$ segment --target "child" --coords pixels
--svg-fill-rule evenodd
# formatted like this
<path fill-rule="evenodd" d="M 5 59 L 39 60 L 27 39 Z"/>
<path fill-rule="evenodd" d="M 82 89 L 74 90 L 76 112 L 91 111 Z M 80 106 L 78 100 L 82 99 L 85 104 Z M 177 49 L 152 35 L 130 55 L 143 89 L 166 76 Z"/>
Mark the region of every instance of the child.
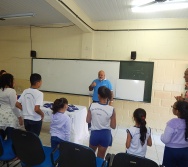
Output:
<path fill-rule="evenodd" d="M 108 147 L 109 146 L 111 146 L 112 142 L 111 128 L 115 129 L 116 127 L 116 116 L 115 111 L 113 107 L 108 105 L 108 100 L 112 99 L 111 98 L 111 92 L 107 87 L 103 86 L 101 86 L 100 88 L 99 86 L 98 93 L 99 103 L 92 103 L 90 107 L 89 108 L 86 120 L 88 122 L 86 123 L 91 123 L 91 130 L 90 143 L 89 147 L 93 149 L 95 152 L 98 147 L 98 150 L 97 157 L 103 158 L 104 159 L 105 154 Z"/>
<path fill-rule="evenodd" d="M 34 133 L 39 136 L 41 131 L 43 116 L 44 118 L 44 114 L 39 107 L 43 105 L 43 94 L 41 91 L 37 90 L 41 86 L 42 82 L 41 76 L 39 74 L 35 73 L 33 74 L 31 74 L 30 79 L 31 87 L 27 89 L 25 89 L 16 103 L 16 107 L 23 111 L 24 123 L 24 124 L 26 131 L 29 131 Z"/>
<path fill-rule="evenodd" d="M 167 125 L 165 129 L 164 134 L 161 135 L 161 140 L 165 145 L 165 147 L 163 159 L 163 165 L 166 167 L 188 167 L 188 103 L 185 101 L 176 101 L 172 107 L 172 110 L 173 114 L 177 116 L 177 118 L 174 118 L 167 122 Z"/>
<path fill-rule="evenodd" d="M 70 137 L 71 123 L 70 117 L 66 114 L 65 113 L 68 107 L 68 102 L 66 98 L 59 98 L 61 99 L 56 99 L 54 102 L 52 110 L 54 110 L 53 111 L 50 128 L 51 138 L 51 145 L 52 149 L 55 149 L 60 142 L 65 141 L 70 141 Z"/>
<path fill-rule="evenodd" d="M 146 128 L 146 120 L 145 122 L 146 116 L 146 111 L 143 109 L 139 108 L 134 111 L 133 116 L 135 122 L 135 126 L 131 127 L 132 128 L 127 129 L 127 138 L 126 143 L 127 153 L 132 154 L 143 157 L 145 157 L 147 148 L 147 144 L 148 146 L 152 146 L 151 133 L 151 132 L 150 128 Z"/>
<path fill-rule="evenodd" d="M 1 76 L 0 77 L 0 135 L 1 133 L 3 140 L 6 136 L 8 140 L 9 139 L 11 138 L 12 130 L 13 132 L 14 128 L 18 128 L 19 124 L 22 125 L 23 123 L 22 116 L 21 118 L 20 112 L 15 106 L 15 104 L 17 100 L 16 92 L 13 87 L 14 87 L 14 79 L 12 75 L 7 73 Z"/>

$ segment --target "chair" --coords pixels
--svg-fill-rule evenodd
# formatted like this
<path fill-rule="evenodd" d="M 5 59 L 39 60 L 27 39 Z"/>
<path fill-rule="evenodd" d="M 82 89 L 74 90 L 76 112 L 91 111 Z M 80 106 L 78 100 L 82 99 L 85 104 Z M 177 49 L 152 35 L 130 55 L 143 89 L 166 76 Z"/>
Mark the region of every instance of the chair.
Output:
<path fill-rule="evenodd" d="M 1 136 L 0 137 L 0 161 L 3 161 L 3 164 L 7 164 L 7 166 L 9 166 L 9 162 L 15 159 L 16 157 L 16 156 L 13 150 L 12 146 L 12 142 L 9 138 L 9 140 L 3 140 Z"/>
<path fill-rule="evenodd" d="M 113 160 L 112 165 L 111 167 L 159 167 L 159 165 L 155 162 L 149 159 L 133 155 L 125 153 L 120 153 L 116 154 L 113 158 L 112 156 Z"/>
<path fill-rule="evenodd" d="M 59 150 L 60 155 L 57 162 L 54 161 L 54 165 L 58 165 L 58 167 L 105 167 L 107 162 L 100 158 L 97 158 L 94 152 L 91 148 L 77 144 L 65 141 L 65 142 L 60 143 Z"/>
<path fill-rule="evenodd" d="M 42 144 L 38 136 L 31 132 L 24 131 L 22 130 L 16 129 L 13 131 L 12 138 L 13 146 L 15 150 L 15 152 L 18 158 L 21 160 L 22 166 L 37 167 L 52 167 L 53 165 L 51 161 L 51 154 L 52 150 L 50 147 L 44 146 Z"/>

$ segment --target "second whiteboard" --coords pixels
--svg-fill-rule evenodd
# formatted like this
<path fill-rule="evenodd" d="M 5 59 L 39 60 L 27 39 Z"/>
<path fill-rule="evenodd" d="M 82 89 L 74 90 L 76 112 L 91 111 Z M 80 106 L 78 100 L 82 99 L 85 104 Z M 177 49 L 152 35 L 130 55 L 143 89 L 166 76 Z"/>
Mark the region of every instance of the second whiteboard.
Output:
<path fill-rule="evenodd" d="M 144 95 L 145 81 L 137 80 L 118 79 L 116 83 L 116 98 L 121 99 L 136 101 L 143 101 Z"/>

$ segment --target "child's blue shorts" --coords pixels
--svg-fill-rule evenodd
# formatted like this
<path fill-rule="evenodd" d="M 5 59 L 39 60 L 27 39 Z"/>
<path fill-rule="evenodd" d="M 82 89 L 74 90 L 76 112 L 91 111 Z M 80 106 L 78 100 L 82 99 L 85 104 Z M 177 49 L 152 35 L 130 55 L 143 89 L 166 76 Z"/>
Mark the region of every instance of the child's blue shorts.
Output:
<path fill-rule="evenodd" d="M 91 131 L 90 140 L 90 145 L 95 146 L 99 146 L 99 145 L 103 147 L 107 147 L 112 145 L 112 139 L 111 130 L 107 129 L 104 129 L 100 130 L 93 130 Z"/>

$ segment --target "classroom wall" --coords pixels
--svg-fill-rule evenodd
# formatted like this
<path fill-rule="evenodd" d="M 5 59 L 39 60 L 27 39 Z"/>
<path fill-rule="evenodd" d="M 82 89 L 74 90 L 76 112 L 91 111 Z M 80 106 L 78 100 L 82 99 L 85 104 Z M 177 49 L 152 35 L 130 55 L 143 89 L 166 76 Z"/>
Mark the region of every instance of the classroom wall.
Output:
<path fill-rule="evenodd" d="M 16 89 L 18 93 L 22 91 L 29 86 L 29 78 L 31 71 L 31 65 L 30 50 L 36 50 L 38 58 L 57 58 L 86 59 L 121 60 L 130 60 L 130 51 L 137 51 L 137 60 L 142 61 L 155 61 L 152 96 L 152 103 L 129 102 L 121 100 L 114 100 L 114 107 L 116 108 L 118 125 L 124 127 L 132 124 L 132 113 L 136 108 L 141 107 L 147 111 L 147 122 L 150 127 L 158 129 L 164 129 L 166 122 L 173 117 L 170 106 L 175 102 L 174 96 L 181 94 L 184 89 L 184 82 L 183 75 L 184 71 L 188 66 L 188 49 L 187 45 L 188 41 L 188 31 L 182 31 L 163 30 L 153 31 L 118 31 L 83 33 L 79 28 L 75 26 L 52 28 L 31 27 L 31 37 L 30 34 L 30 27 L 0 27 L 0 69 L 4 69 L 13 74 L 16 79 Z M 45 100 L 52 101 L 57 98 L 64 96 L 68 99 L 70 103 L 88 106 L 91 101 L 91 98 L 84 96 L 57 94 L 55 93 L 44 93 Z M 134 21 L 134 23 L 129 21 L 124 24 L 116 22 L 110 23 L 95 23 L 99 27 L 111 29 L 108 27 L 119 28 L 124 28 L 128 24 L 130 28 L 140 28 L 142 24 L 145 25 L 146 21 Z M 157 28 L 169 28 L 180 27 L 184 28 L 187 26 L 188 20 L 160 20 L 160 24 Z M 147 21 L 148 27 L 153 27 L 153 21 Z"/>

